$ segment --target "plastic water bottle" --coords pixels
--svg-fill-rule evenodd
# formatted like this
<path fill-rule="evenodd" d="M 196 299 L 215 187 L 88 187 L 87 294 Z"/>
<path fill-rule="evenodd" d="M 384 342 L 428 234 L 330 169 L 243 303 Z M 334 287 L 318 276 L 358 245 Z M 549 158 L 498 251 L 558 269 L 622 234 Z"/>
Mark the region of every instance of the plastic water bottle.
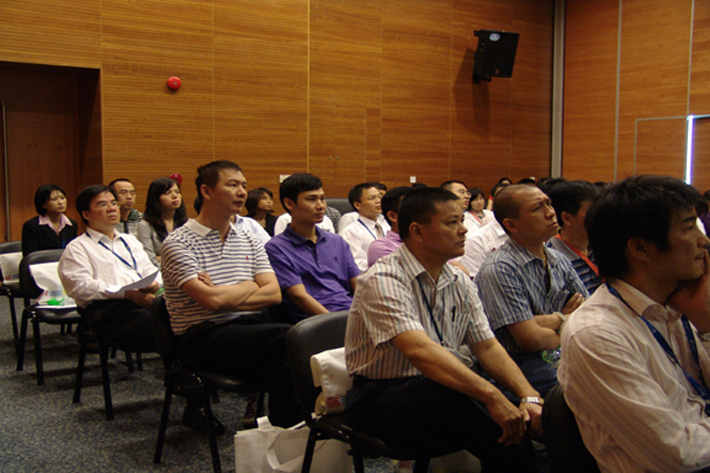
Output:
<path fill-rule="evenodd" d="M 555 365 L 559 363 L 561 356 L 561 347 L 557 346 L 556 348 L 547 349 L 542 352 L 542 358 L 546 363 Z"/>

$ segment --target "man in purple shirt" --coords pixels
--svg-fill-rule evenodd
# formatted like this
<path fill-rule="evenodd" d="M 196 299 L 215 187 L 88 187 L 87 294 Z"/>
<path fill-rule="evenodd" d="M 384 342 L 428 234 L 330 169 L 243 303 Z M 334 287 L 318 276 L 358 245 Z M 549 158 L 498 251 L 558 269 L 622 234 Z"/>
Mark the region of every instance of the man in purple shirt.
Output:
<path fill-rule="evenodd" d="M 371 243 L 368 249 L 368 268 L 374 264 L 379 259 L 393 252 L 401 246 L 402 242 L 399 235 L 398 218 L 398 212 L 402 199 L 413 190 L 411 187 L 403 186 L 394 188 L 385 193 L 381 202 L 382 213 L 391 228 L 384 237 L 376 240 Z"/>
<path fill-rule="evenodd" d="M 332 311 L 349 310 L 356 283 L 355 279 L 360 273 L 348 245 L 343 238 L 336 234 L 318 229 L 315 224 L 322 222 L 327 206 L 321 180 L 316 175 L 299 173 L 289 176 L 280 186 L 280 199 L 283 206 L 291 215 L 292 221 L 285 231 L 271 239 L 265 246 L 272 267 L 276 274 L 283 296 L 283 306 L 292 318 L 294 322 L 307 317 Z"/>

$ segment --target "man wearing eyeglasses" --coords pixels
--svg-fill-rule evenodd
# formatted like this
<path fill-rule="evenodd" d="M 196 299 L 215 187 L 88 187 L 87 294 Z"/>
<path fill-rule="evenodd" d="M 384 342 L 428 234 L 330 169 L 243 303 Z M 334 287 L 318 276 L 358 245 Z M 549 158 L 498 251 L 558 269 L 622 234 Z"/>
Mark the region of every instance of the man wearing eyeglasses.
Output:
<path fill-rule="evenodd" d="M 381 212 L 381 200 L 380 191 L 376 183 L 363 183 L 355 185 L 350 191 L 348 197 L 351 204 L 358 212 L 358 219 L 349 225 L 341 234 L 349 246 L 358 267 L 361 271 L 367 270 L 367 255 L 370 244 L 375 240 L 383 237 L 392 228 L 380 218 Z"/>
<path fill-rule="evenodd" d="M 138 223 L 143 220 L 143 214 L 134 208 L 136 197 L 136 191 L 134 186 L 127 178 L 121 178 L 113 180 L 109 183 L 108 187 L 117 197 L 120 213 L 120 221 L 116 226 L 116 230 L 121 233 L 127 233 L 137 237 L 138 231 Z"/>

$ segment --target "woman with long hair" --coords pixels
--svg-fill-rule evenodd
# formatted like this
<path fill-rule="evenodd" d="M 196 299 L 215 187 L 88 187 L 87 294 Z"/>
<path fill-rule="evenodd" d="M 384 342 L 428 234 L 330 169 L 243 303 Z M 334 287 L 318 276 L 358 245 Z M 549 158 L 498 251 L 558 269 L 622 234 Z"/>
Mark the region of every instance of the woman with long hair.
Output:
<path fill-rule="evenodd" d="M 77 236 L 77 222 L 65 216 L 67 201 L 65 192 L 55 184 L 47 184 L 39 187 L 35 193 L 34 204 L 38 215 L 24 223 L 22 231 L 22 251 L 24 256 L 39 250 L 56 249 L 62 249 L 73 239 Z"/>
<path fill-rule="evenodd" d="M 251 189 L 248 193 L 245 205 L 249 217 L 257 221 L 266 231 L 270 236 L 274 237 L 274 226 L 277 218 L 272 215 L 273 209 L 273 194 L 269 189 L 262 187 Z"/>
<path fill-rule="evenodd" d="M 146 200 L 146 206 L 143 219 L 138 226 L 138 237 L 150 259 L 156 267 L 160 267 L 160 257 L 163 240 L 174 230 L 184 224 L 187 220 L 186 208 L 182 199 L 180 188 L 178 182 L 170 178 L 162 177 L 153 181 L 149 187 Z"/>

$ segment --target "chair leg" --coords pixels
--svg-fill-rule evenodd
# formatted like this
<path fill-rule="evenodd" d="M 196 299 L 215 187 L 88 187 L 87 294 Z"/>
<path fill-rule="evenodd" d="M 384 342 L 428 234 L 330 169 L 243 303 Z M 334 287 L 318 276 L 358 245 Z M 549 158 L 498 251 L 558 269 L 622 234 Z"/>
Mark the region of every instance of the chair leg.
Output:
<path fill-rule="evenodd" d="M 204 409 L 210 429 L 209 440 L 212 459 L 213 467 L 215 473 L 221 473 L 221 464 L 219 456 L 219 453 L 213 419 L 213 415 L 210 404 L 209 394 L 203 387 L 202 400 Z"/>
<path fill-rule="evenodd" d="M 303 461 L 301 473 L 309 473 L 311 466 L 314 453 L 315 446 L 317 439 L 317 431 L 314 429 L 310 429 Z M 364 473 L 363 471 L 358 473 Z"/>
<path fill-rule="evenodd" d="M 130 352 L 126 351 L 125 353 L 126 359 L 127 368 L 129 373 L 133 373 L 135 372 L 135 368 L 133 362 L 132 356 Z"/>
<path fill-rule="evenodd" d="M 19 341 L 17 357 L 17 362 L 16 371 L 23 371 L 25 350 L 28 319 L 29 315 L 27 309 L 23 309 L 21 321 L 21 326 L 19 336 Z"/>
<path fill-rule="evenodd" d="M 419 458 L 421 459 L 416 459 L 414 467 L 413 473 L 427 473 L 429 468 L 430 459 L 428 458 L 423 458 L 425 459 Z"/>
<path fill-rule="evenodd" d="M 61 324 L 60 327 L 60 335 L 64 335 L 66 330 L 66 324 Z"/>
<path fill-rule="evenodd" d="M 258 418 L 264 416 L 264 407 L 265 395 L 265 391 L 261 391 L 258 396 L 256 413 L 256 417 Z"/>
<path fill-rule="evenodd" d="M 142 372 L 143 370 L 142 356 L 140 352 L 136 352 L 136 366 L 138 371 Z"/>
<path fill-rule="evenodd" d="M 37 379 L 37 385 L 44 385 L 43 364 L 41 344 L 40 330 L 39 321 L 37 317 L 33 317 L 33 329 L 35 352 L 36 369 Z"/>
<path fill-rule="evenodd" d="M 77 367 L 75 387 L 74 395 L 73 399 L 73 403 L 80 403 L 81 392 L 83 384 L 83 378 L 86 354 L 87 350 L 87 342 L 85 333 L 80 333 L 79 337 L 80 347 L 79 357 Z"/>
<path fill-rule="evenodd" d="M 108 368 L 108 349 L 109 348 L 100 343 L 99 353 L 100 351 L 100 360 L 102 375 L 103 387 L 105 404 L 106 418 L 108 420 L 113 420 L 114 416 L 110 388 L 110 380 Z"/>
<path fill-rule="evenodd" d="M 166 390 L 163 408 L 161 416 L 159 431 L 153 462 L 156 463 L 160 463 L 165 439 L 167 426 L 170 410 L 172 395 L 173 383 L 172 379 L 166 379 Z"/>
<path fill-rule="evenodd" d="M 16 312 L 15 301 L 13 297 L 9 296 L 8 295 L 10 314 L 13 334 L 13 338 L 15 346 L 15 351 L 17 354 L 19 349 L 18 344 L 18 325 L 17 321 Z"/>
<path fill-rule="evenodd" d="M 354 465 L 355 473 L 365 473 L 363 459 L 361 454 L 352 449 L 353 463 Z"/>
<path fill-rule="evenodd" d="M 115 359 L 116 358 L 117 350 L 114 346 L 111 350 L 111 355 L 109 356 L 113 359 Z"/>

